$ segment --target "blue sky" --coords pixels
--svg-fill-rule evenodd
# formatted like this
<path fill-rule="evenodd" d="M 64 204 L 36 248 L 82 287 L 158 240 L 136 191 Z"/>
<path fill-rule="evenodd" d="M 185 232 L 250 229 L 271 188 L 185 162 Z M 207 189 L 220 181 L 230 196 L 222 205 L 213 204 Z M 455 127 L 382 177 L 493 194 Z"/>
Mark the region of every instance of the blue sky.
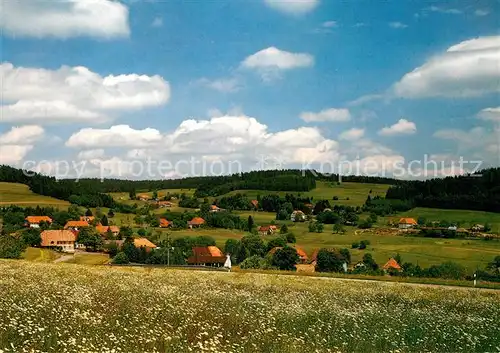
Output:
<path fill-rule="evenodd" d="M 128 177 L 130 161 L 147 157 L 174 162 L 192 157 L 202 160 L 239 160 L 247 170 L 264 154 L 284 167 L 300 167 L 304 161 L 319 164 L 358 159 L 367 164 L 373 161 L 405 164 L 428 153 L 444 163 L 442 173 L 459 157 L 483 160 L 485 165 L 499 165 L 500 83 L 499 1 L 399 2 L 302 0 L 293 2 L 277 0 L 234 1 L 141 1 L 81 0 L 52 2 L 29 0 L 22 4 L 8 3 L 3 5 L 2 40 L 2 118 L 0 129 L 0 163 L 23 166 L 26 161 L 49 161 L 38 169 L 51 174 L 58 159 L 87 162 L 86 174 L 95 175 L 104 168 L 112 175 Z M 184 174 L 177 170 L 166 176 Z"/>

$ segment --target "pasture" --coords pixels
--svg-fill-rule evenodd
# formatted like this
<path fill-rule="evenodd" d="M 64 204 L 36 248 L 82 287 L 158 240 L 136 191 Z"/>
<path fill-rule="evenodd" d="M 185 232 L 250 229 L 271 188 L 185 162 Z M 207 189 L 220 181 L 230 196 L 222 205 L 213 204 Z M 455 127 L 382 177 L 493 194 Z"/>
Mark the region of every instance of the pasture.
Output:
<path fill-rule="evenodd" d="M 317 187 L 310 191 L 306 192 L 292 192 L 278 191 L 256 190 L 235 190 L 221 196 L 219 197 L 235 195 L 239 193 L 244 195 L 250 199 L 256 199 L 258 194 L 259 195 L 263 196 L 271 194 L 277 194 L 281 196 L 288 194 L 300 195 L 304 197 L 311 197 L 315 200 L 325 199 L 329 200 L 332 205 L 339 204 L 353 206 L 363 206 L 369 194 L 373 197 L 378 196 L 384 197 L 390 185 L 376 184 L 369 184 L 344 182 L 339 185 L 336 183 L 319 181 L 316 183 Z M 334 196 L 338 198 L 338 200 L 333 200 Z"/>
<path fill-rule="evenodd" d="M 226 352 L 475 352 L 496 351 L 500 345 L 500 327 L 497 323 L 500 312 L 500 291 L 380 282 L 375 282 L 251 273 L 237 273 L 113 267 L 39 263 L 0 260 L 0 293 L 0 350 L 7 352 L 43 351 L 48 352 L 189 352 L 197 351 Z"/>
<path fill-rule="evenodd" d="M 69 202 L 50 197 L 37 194 L 30 191 L 27 185 L 15 183 L 0 182 L 0 206 L 17 205 L 25 207 L 29 206 L 34 207 L 38 205 L 42 207 L 45 206 L 64 208 L 69 207 Z"/>

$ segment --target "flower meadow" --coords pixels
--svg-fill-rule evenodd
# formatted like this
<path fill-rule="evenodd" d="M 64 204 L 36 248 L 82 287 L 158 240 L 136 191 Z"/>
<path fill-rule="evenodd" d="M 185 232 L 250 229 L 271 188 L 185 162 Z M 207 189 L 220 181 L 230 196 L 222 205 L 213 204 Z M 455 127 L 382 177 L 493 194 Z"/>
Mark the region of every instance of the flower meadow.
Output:
<path fill-rule="evenodd" d="M 19 261 L 0 261 L 0 352 L 266 352 L 500 352 L 500 291 L 430 286 L 383 282 L 368 282 L 268 274 L 219 272 L 38 263 Z"/>

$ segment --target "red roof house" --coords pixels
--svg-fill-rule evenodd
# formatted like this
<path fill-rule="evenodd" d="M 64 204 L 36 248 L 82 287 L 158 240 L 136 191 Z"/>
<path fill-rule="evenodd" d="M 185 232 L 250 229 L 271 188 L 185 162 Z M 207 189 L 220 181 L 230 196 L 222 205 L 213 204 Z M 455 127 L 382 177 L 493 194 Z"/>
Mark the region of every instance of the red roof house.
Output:
<path fill-rule="evenodd" d="M 194 217 L 192 220 L 187 222 L 190 229 L 191 228 L 195 227 L 199 227 L 204 224 L 205 224 L 205 220 L 203 218 L 199 217 Z"/>
<path fill-rule="evenodd" d="M 76 240 L 76 236 L 74 232 L 67 230 L 45 230 L 40 235 L 42 240 L 40 245 L 43 247 L 57 247 L 61 248 L 64 252 L 74 252 L 74 245 Z"/>
<path fill-rule="evenodd" d="M 214 246 L 208 246 L 206 247 L 193 247 L 192 249 L 193 255 L 187 259 L 187 263 L 191 265 L 211 265 L 220 266 L 224 264 L 226 260 L 226 258 L 222 252 L 218 247 Z"/>
<path fill-rule="evenodd" d="M 168 219 L 162 218 L 160 220 L 160 227 L 163 228 L 167 228 L 173 225 L 172 224 L 172 223 L 167 220 Z"/>
<path fill-rule="evenodd" d="M 79 228 L 88 227 L 90 226 L 88 222 L 86 221 L 68 221 L 64 227 L 64 229 L 69 229 L 78 230 Z"/>
<path fill-rule="evenodd" d="M 390 258 L 386 264 L 381 268 L 386 271 L 390 270 L 394 270 L 401 271 L 402 269 L 400 265 L 398 263 L 394 258 Z"/>
<path fill-rule="evenodd" d="M 52 223 L 52 219 L 50 217 L 46 216 L 29 216 L 25 218 L 27 225 L 28 226 L 32 228 L 39 228 L 40 223 L 43 222 Z"/>

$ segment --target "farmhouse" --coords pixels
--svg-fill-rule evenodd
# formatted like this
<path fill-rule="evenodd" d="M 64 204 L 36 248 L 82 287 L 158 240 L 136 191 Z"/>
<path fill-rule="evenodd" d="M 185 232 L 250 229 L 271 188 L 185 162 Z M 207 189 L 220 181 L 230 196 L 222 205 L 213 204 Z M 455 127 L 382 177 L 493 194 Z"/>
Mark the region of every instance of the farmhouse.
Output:
<path fill-rule="evenodd" d="M 199 217 L 196 217 L 192 219 L 193 220 L 186 222 L 188 223 L 188 227 L 192 229 L 193 228 L 203 226 L 201 225 L 205 224 L 205 220 L 203 218 Z"/>
<path fill-rule="evenodd" d="M 172 207 L 172 203 L 169 201 L 158 201 L 157 204 L 158 207 L 161 208 L 168 208 Z"/>
<path fill-rule="evenodd" d="M 86 221 L 68 221 L 64 227 L 64 229 L 69 230 L 73 230 L 77 231 L 81 228 L 88 227 L 90 226 L 88 222 Z"/>
<path fill-rule="evenodd" d="M 165 218 L 161 218 L 159 221 L 161 229 L 162 228 L 168 228 L 172 226 L 172 223 L 166 219 Z"/>
<path fill-rule="evenodd" d="M 224 209 L 220 208 L 216 205 L 211 205 L 210 208 L 209 212 L 217 212 L 224 211 Z"/>
<path fill-rule="evenodd" d="M 26 224 L 26 225 L 30 227 L 31 228 L 39 228 L 41 222 L 45 222 L 49 224 L 53 223 L 52 222 L 52 220 L 50 217 L 46 216 L 29 216 L 25 218 Z"/>
<path fill-rule="evenodd" d="M 291 221 L 296 222 L 303 222 L 306 220 L 306 216 L 305 216 L 304 212 L 303 212 L 299 210 L 296 210 L 292 212 L 291 217 Z"/>
<path fill-rule="evenodd" d="M 118 235 L 120 230 L 118 226 L 108 226 L 98 225 L 97 227 L 96 225 L 96 230 L 100 235 L 105 236 L 110 232 L 114 235 L 112 236 L 116 236 Z"/>
<path fill-rule="evenodd" d="M 485 230 L 485 226 L 480 224 L 475 224 L 471 229 L 471 231 L 476 232 L 481 232 Z"/>
<path fill-rule="evenodd" d="M 74 232 L 67 230 L 46 230 L 41 233 L 41 240 L 42 238 L 41 245 L 43 247 L 49 247 L 54 248 L 58 247 L 62 249 L 62 251 L 67 252 L 75 252 L 75 246 L 76 236 Z"/>
<path fill-rule="evenodd" d="M 192 249 L 193 255 L 187 259 L 187 263 L 191 265 L 198 265 L 207 266 L 207 265 L 220 267 L 224 265 L 226 258 L 222 252 L 218 247 L 214 246 L 209 246 L 205 247 L 193 247 Z"/>
<path fill-rule="evenodd" d="M 259 234 L 262 235 L 269 235 L 274 234 L 277 230 L 277 226 L 275 225 L 271 225 L 267 226 L 260 226 L 258 229 Z"/>
<path fill-rule="evenodd" d="M 259 202 L 257 201 L 259 200 L 251 200 L 251 203 L 255 209 L 258 209 Z"/>
<path fill-rule="evenodd" d="M 409 229 L 413 228 L 419 224 L 412 218 L 401 218 L 398 223 L 400 229 Z"/>
<path fill-rule="evenodd" d="M 402 269 L 400 265 L 398 263 L 394 258 L 390 258 L 388 261 L 382 268 L 384 271 L 388 271 L 392 270 L 401 271 Z"/>
<path fill-rule="evenodd" d="M 135 247 L 140 248 L 144 248 L 147 250 L 145 251 L 150 251 L 156 248 L 157 248 L 157 246 L 146 238 L 136 238 L 135 237 L 134 242 Z"/>
<path fill-rule="evenodd" d="M 95 220 L 95 217 L 93 216 L 81 216 L 80 219 L 80 221 L 84 221 L 90 224 L 91 223 Z"/>

